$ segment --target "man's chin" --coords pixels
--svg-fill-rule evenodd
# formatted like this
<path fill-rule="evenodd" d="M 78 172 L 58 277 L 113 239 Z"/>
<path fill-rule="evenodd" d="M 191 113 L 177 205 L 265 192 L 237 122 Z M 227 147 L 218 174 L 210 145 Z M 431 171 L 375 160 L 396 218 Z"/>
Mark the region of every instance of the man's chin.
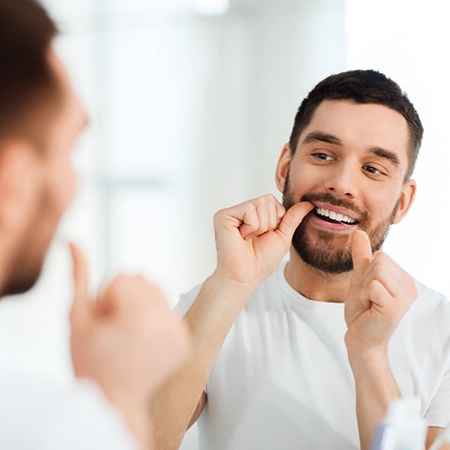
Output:
<path fill-rule="evenodd" d="M 332 241 L 323 242 L 319 245 L 315 245 L 306 239 L 294 239 L 292 243 L 297 254 L 305 264 L 325 274 L 341 274 L 349 272 L 353 270 L 353 262 L 351 253 L 348 248 L 344 247 L 342 249 L 336 248 Z"/>
<path fill-rule="evenodd" d="M 352 259 L 341 255 L 337 258 L 332 258 L 328 257 L 324 258 L 320 258 L 315 255 L 315 257 L 311 258 L 297 252 L 302 260 L 309 266 L 325 274 L 332 275 L 337 275 L 347 273 L 353 271 L 353 264 Z"/>

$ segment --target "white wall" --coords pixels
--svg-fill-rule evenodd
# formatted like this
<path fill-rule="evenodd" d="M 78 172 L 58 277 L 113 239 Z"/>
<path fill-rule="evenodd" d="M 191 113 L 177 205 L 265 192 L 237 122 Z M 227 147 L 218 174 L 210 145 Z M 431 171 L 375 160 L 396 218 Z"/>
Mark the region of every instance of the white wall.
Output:
<path fill-rule="evenodd" d="M 417 198 L 410 212 L 401 224 L 393 226 L 384 248 L 410 273 L 431 287 L 450 296 L 448 255 L 450 251 L 450 235 L 447 230 L 450 216 L 448 205 L 450 190 L 448 167 L 450 162 L 450 147 L 448 138 L 450 93 L 448 87 L 450 71 L 450 60 L 448 56 L 448 44 L 450 40 L 450 29 L 448 25 L 450 13 L 446 2 L 438 0 L 424 2 L 417 0 L 382 0 L 375 2 L 367 0 L 347 0 L 347 68 L 372 68 L 380 70 L 398 82 L 407 93 L 420 114 L 425 130 L 423 143 L 419 156 L 414 176 L 418 184 Z"/>

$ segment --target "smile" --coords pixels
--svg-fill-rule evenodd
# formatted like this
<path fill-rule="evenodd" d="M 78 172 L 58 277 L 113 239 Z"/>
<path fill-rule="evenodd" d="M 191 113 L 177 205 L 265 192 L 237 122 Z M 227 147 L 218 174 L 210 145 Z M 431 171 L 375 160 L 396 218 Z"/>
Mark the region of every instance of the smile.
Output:
<path fill-rule="evenodd" d="M 328 210 L 324 208 L 315 208 L 315 211 L 316 215 L 325 220 L 332 222 L 342 223 L 350 225 L 356 224 L 357 220 L 354 219 L 340 213 L 337 213 L 333 211 Z"/>

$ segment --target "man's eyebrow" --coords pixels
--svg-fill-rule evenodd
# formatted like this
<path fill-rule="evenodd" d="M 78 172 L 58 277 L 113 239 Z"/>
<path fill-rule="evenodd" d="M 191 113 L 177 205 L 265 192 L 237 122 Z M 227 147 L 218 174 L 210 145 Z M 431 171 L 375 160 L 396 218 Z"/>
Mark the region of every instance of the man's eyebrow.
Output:
<path fill-rule="evenodd" d="M 400 160 L 398 156 L 393 152 L 392 151 L 377 147 L 372 147 L 374 148 L 370 148 L 370 152 L 380 157 L 388 160 L 394 164 L 396 166 L 400 166 Z"/>
<path fill-rule="evenodd" d="M 314 131 L 310 133 L 303 139 L 302 144 L 306 144 L 318 141 L 336 145 L 342 146 L 342 141 L 335 135 L 319 131 Z M 389 150 L 379 147 L 373 147 L 368 150 L 372 153 L 380 157 L 388 160 L 396 166 L 400 166 L 401 162 L 397 154 Z"/>
<path fill-rule="evenodd" d="M 315 131 L 310 133 L 303 139 L 302 144 L 307 144 L 313 142 L 319 141 L 332 144 L 338 145 L 342 145 L 341 140 L 337 137 L 334 135 L 327 133 L 326 133 L 319 131 Z"/>

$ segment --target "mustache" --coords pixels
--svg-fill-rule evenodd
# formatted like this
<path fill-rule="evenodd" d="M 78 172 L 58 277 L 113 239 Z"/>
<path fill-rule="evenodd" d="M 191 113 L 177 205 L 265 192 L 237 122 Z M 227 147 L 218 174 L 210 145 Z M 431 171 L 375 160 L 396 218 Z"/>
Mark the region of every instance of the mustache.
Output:
<path fill-rule="evenodd" d="M 319 202 L 329 203 L 331 205 L 348 209 L 356 214 L 360 223 L 363 223 L 368 220 L 368 215 L 367 211 L 362 210 L 350 201 L 346 199 L 338 198 L 330 193 L 307 193 L 301 197 L 300 201 L 308 201 L 312 203 Z"/>

